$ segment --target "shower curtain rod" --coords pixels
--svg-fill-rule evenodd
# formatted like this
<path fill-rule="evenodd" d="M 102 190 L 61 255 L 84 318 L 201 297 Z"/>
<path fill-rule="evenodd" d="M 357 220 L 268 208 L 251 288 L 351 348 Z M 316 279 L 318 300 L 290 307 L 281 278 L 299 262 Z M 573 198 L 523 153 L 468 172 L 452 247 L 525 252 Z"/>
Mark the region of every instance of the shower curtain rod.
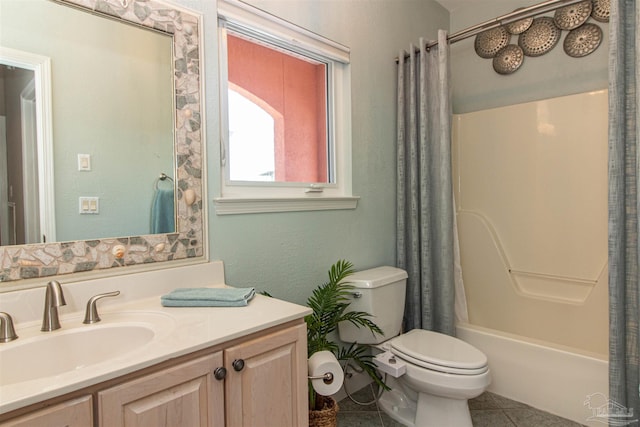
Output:
<path fill-rule="evenodd" d="M 457 32 L 448 36 L 447 39 L 450 43 L 454 43 L 476 35 L 484 31 L 489 30 L 504 25 L 552 11 L 567 6 L 583 2 L 584 0 L 549 0 L 530 6 L 521 8 L 509 13 L 500 16 Z M 426 44 L 427 49 L 435 46 L 438 44 L 437 40 Z M 420 49 L 417 47 L 415 53 L 419 53 Z M 405 59 L 409 57 L 409 54 L 405 54 Z M 399 63 L 399 58 L 396 58 L 396 63 Z"/>

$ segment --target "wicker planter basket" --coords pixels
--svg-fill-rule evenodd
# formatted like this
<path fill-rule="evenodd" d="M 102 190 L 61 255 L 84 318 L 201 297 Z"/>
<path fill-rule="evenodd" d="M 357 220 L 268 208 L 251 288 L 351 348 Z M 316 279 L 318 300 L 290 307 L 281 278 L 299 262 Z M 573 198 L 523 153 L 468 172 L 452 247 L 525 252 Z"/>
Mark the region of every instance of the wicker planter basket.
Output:
<path fill-rule="evenodd" d="M 309 410 L 309 427 L 337 427 L 337 413 L 339 408 L 337 403 L 333 397 L 317 395 L 318 405 L 323 408 L 319 410 Z"/>

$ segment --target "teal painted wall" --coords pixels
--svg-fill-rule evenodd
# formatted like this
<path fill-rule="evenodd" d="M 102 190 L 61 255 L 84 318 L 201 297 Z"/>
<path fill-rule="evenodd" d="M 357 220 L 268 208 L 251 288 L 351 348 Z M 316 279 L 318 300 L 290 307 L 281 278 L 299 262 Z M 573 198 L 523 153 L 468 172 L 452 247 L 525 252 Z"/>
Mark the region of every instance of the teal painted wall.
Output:
<path fill-rule="evenodd" d="M 506 76 L 497 74 L 492 67 L 492 60 L 480 58 L 474 51 L 474 37 L 456 43 L 451 46 L 453 113 L 462 113 L 567 95 L 607 88 L 608 42 L 609 24 L 601 24 L 592 19 L 588 21 L 598 24 L 603 31 L 603 41 L 595 52 L 583 58 L 572 58 L 565 53 L 562 45 L 568 32 L 563 30 L 560 41 L 553 50 L 543 56 L 532 58 L 526 57 L 521 68 L 514 73 Z M 520 7 L 533 5 L 540 2 L 533 0 L 484 0 L 453 10 L 451 14 L 451 29 L 452 33 L 508 13 Z M 517 37 L 513 36 L 510 43 L 517 43 Z M 553 16 L 553 13 L 547 13 L 546 16 Z"/>
<path fill-rule="evenodd" d="M 279 297 L 303 303 L 312 288 L 325 278 L 325 272 L 332 262 L 340 258 L 350 259 L 360 269 L 395 262 L 395 65 L 393 61 L 399 50 L 422 37 L 434 39 L 438 28 L 449 28 L 449 13 L 433 1 L 410 1 L 254 0 L 249 3 L 352 48 L 353 193 L 362 197 L 356 211 L 268 214 L 217 217 L 209 203 L 211 258 L 225 261 L 227 282 L 234 285 L 249 285 L 268 290 Z M 599 49 L 588 57 L 577 59 L 567 56 L 561 47 L 566 31 L 557 47 L 549 54 L 536 58 L 527 58 L 523 67 L 511 76 L 500 76 L 492 69 L 491 62 L 475 55 L 472 38 L 452 45 L 451 62 L 454 112 L 458 113 L 605 88 L 607 83 L 608 24 L 603 24 L 604 39 Z M 534 3 L 530 0 L 497 0 L 456 10 L 451 15 L 450 27 L 453 32 L 506 13 L 516 8 Z M 209 196 L 215 196 L 219 185 L 217 161 L 219 136 L 217 127 L 208 130 L 209 140 Z M 208 27 L 206 52 L 217 48 L 211 44 Z M 208 104 L 210 125 L 211 106 L 217 99 L 217 92 Z M 207 52 L 207 73 L 212 73 L 210 56 Z"/>
<path fill-rule="evenodd" d="M 227 284 L 237 286 L 254 286 L 286 300 L 303 303 L 313 288 L 325 280 L 327 270 L 334 261 L 343 258 L 352 261 L 358 269 L 395 263 L 395 174 L 396 66 L 394 60 L 399 51 L 422 36 L 435 37 L 438 28 L 448 28 L 448 12 L 432 0 L 407 0 L 329 1 L 325 0 L 255 1 L 249 2 L 269 12 L 350 47 L 352 63 L 352 115 L 353 193 L 361 198 L 356 210 L 216 216 L 212 199 L 219 194 L 219 102 L 218 91 L 216 5 L 211 1 L 181 1 L 185 6 L 204 12 L 205 44 L 207 165 L 210 258 L 224 260 Z"/>
<path fill-rule="evenodd" d="M 450 27 L 455 31 L 507 12 L 517 7 L 533 3 L 529 0 L 483 1 L 480 6 L 453 11 L 450 23 L 448 12 L 432 0 L 249 0 L 253 5 L 350 47 L 352 66 L 353 190 L 361 199 L 356 210 L 216 216 L 212 199 L 219 195 L 219 95 L 216 2 L 205 0 L 173 0 L 204 15 L 204 65 L 206 89 L 206 115 L 208 219 L 210 258 L 224 260 L 227 283 L 237 286 L 256 286 L 284 299 L 303 303 L 313 288 L 325 279 L 327 268 L 339 258 L 350 259 L 358 269 L 395 263 L 395 92 L 396 68 L 394 60 L 400 50 L 422 37 L 435 39 L 437 29 Z M 560 44 L 549 54 L 539 58 L 527 59 L 523 68 L 511 76 L 499 76 L 493 71 L 490 61 L 475 56 L 472 39 L 452 45 L 453 96 L 455 112 L 464 112 L 606 87 L 606 39 L 596 53 L 583 59 L 574 59 L 565 55 Z"/>

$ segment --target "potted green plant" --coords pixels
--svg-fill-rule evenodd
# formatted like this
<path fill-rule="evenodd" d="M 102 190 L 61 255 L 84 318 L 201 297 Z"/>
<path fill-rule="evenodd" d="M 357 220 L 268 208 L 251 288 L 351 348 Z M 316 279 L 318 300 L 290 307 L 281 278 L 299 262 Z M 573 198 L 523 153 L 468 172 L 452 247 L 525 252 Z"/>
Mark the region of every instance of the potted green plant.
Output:
<path fill-rule="evenodd" d="M 342 364 L 353 363 L 370 375 L 375 382 L 387 390 L 388 388 L 377 374 L 376 367 L 366 347 L 353 343 L 346 347 L 339 345 L 335 336 L 336 330 L 341 322 L 349 322 L 358 327 L 368 328 L 373 334 L 382 334 L 381 329 L 372 321 L 369 313 L 358 311 L 347 311 L 350 301 L 349 296 L 355 287 L 346 280 L 354 271 L 352 263 L 344 260 L 338 260 L 328 271 L 329 280 L 316 288 L 308 299 L 306 304 L 314 311 L 305 318 L 307 326 L 307 336 L 308 358 L 316 352 L 324 350 L 331 351 Z M 309 417 L 310 427 L 336 425 L 337 404 L 331 396 L 319 396 L 309 382 Z M 325 421 L 328 418 L 333 418 L 333 423 Z"/>

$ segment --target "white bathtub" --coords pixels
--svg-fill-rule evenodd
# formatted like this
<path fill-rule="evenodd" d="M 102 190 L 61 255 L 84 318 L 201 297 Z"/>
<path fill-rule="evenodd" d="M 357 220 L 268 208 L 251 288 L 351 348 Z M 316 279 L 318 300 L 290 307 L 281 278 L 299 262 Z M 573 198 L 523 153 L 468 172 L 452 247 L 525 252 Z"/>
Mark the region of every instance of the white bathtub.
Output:
<path fill-rule="evenodd" d="M 459 324 L 457 328 L 457 336 L 485 353 L 488 358 L 493 380 L 489 391 L 588 426 L 600 427 L 604 425 L 602 419 L 594 419 L 594 412 L 588 404 L 589 396 L 595 396 L 601 400 L 608 398 L 608 361 L 593 355 L 586 354 L 518 336 L 469 324 Z"/>

